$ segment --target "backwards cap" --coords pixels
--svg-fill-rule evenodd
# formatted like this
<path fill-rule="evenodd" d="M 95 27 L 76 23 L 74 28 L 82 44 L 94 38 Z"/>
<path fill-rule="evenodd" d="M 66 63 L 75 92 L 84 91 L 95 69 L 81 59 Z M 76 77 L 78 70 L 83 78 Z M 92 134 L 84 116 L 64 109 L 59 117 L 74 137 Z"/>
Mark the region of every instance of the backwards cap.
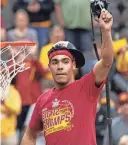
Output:
<path fill-rule="evenodd" d="M 71 53 L 69 54 L 71 54 L 75 60 L 76 64 L 76 67 L 79 68 L 83 66 L 84 66 L 85 62 L 85 60 L 84 56 L 81 51 L 77 50 L 75 46 L 71 43 L 67 41 L 60 41 L 55 44 L 53 46 L 49 51 L 48 54 L 49 60 L 50 58 L 51 53 L 52 53 L 59 50 L 59 51 L 62 50 L 67 50 L 63 52 L 70 52 L 68 53 L 64 53 L 62 54 L 69 56 L 71 58 L 68 54 Z M 57 54 L 59 54 L 58 52 Z"/>

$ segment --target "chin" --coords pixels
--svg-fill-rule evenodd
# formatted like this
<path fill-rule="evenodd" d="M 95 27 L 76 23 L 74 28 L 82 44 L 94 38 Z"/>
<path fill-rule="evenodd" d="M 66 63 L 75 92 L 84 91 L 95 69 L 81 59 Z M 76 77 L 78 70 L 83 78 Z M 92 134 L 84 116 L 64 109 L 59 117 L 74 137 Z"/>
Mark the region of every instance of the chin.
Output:
<path fill-rule="evenodd" d="M 68 82 L 63 80 L 57 80 L 56 83 L 62 86 L 68 84 Z"/>

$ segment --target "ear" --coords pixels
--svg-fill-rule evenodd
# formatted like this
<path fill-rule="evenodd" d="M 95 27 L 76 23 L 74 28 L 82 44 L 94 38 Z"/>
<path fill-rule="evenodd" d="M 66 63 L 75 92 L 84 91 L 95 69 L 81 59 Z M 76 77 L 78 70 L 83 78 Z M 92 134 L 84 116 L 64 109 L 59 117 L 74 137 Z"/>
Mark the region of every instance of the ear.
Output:
<path fill-rule="evenodd" d="M 51 69 L 50 68 L 50 64 L 48 64 L 48 66 L 49 72 Z"/>
<path fill-rule="evenodd" d="M 77 70 L 76 69 L 76 64 L 74 60 L 73 62 L 73 71 Z"/>

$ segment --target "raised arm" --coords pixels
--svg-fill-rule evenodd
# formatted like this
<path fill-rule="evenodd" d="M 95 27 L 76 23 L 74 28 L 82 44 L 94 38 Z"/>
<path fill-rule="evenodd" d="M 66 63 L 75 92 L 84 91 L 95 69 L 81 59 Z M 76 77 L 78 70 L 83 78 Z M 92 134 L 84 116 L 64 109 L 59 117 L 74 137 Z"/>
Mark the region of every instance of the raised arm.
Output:
<path fill-rule="evenodd" d="M 38 134 L 39 133 L 34 130 L 28 127 L 25 132 L 22 140 L 21 145 L 36 145 L 36 139 Z"/>
<path fill-rule="evenodd" d="M 112 65 L 114 56 L 113 47 L 113 43 L 111 34 L 111 30 L 113 22 L 113 20 L 112 16 L 107 10 L 103 9 L 100 16 L 99 20 L 99 24 L 101 29 L 102 35 L 102 48 L 103 46 L 102 51 L 102 55 L 100 61 L 97 62 L 94 67 L 93 70 L 95 76 L 96 84 L 99 85 L 105 80 L 109 72 Z"/>

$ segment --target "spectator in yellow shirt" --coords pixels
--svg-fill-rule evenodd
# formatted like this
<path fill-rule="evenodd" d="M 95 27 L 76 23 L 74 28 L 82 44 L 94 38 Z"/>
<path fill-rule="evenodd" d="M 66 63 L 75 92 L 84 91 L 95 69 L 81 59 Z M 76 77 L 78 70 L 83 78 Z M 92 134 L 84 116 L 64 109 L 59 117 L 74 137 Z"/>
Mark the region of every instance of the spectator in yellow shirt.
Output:
<path fill-rule="evenodd" d="M 41 64 L 42 64 L 45 69 L 48 69 L 49 60 L 47 55 L 48 51 L 52 48 L 53 45 L 59 41 L 63 41 L 65 39 L 65 35 L 64 31 L 62 27 L 58 25 L 54 25 L 51 29 L 50 33 L 49 38 L 50 39 L 49 44 L 46 45 L 42 47 L 40 54 L 40 55 L 39 59 Z M 45 86 L 46 84 L 46 80 L 44 86 L 45 87 L 47 90 L 47 87 L 49 88 L 53 86 L 53 82 L 52 75 L 50 72 L 46 75 L 46 78 L 48 86 Z"/>
<path fill-rule="evenodd" d="M 12 83 L 9 89 L 9 96 L 5 99 L 2 101 L 1 100 L 1 104 L 0 109 L 1 109 L 0 114 L 0 118 L 1 124 L 0 128 L 1 136 L 1 145 L 17 145 L 18 142 L 16 134 L 17 119 L 17 115 L 19 115 L 21 111 L 21 100 L 19 92 L 17 91 L 14 85 L 15 80 L 12 80 Z"/>
<path fill-rule="evenodd" d="M 124 38 L 114 41 L 113 45 L 114 47 L 113 46 L 115 55 L 116 57 L 118 54 L 128 43 L 126 38 Z"/>

